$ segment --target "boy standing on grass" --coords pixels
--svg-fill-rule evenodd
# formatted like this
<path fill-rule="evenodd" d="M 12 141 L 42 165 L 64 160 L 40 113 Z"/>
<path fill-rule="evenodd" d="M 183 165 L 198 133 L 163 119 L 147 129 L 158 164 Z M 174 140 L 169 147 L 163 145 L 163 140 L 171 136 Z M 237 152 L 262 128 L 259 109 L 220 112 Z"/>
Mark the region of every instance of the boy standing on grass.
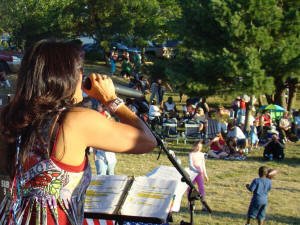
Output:
<path fill-rule="evenodd" d="M 260 167 L 258 172 L 259 174 L 259 178 L 255 178 L 252 182 L 251 185 L 247 184 L 246 187 L 249 191 L 253 192 L 253 197 L 252 197 L 248 211 L 247 225 L 251 224 L 250 223 L 251 218 L 253 219 L 257 219 L 258 221 L 258 225 L 263 225 L 264 220 L 266 216 L 266 209 L 268 201 L 268 193 L 271 189 L 272 188 L 272 184 L 271 179 L 267 178 L 268 171 L 267 167 L 263 166 L 261 167 Z"/>

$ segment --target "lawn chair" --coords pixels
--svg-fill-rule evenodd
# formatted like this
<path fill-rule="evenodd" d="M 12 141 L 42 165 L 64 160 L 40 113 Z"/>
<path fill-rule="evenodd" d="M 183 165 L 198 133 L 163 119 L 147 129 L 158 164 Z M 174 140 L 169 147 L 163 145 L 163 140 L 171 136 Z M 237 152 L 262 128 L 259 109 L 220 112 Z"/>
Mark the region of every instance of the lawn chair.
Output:
<path fill-rule="evenodd" d="M 163 123 L 162 128 L 162 134 L 163 138 L 165 141 L 170 140 L 176 140 L 177 144 L 179 143 L 179 134 L 177 130 L 177 123 L 176 123 L 172 120 L 167 120 Z"/>
<path fill-rule="evenodd" d="M 194 140 L 201 140 L 203 135 L 200 131 L 200 124 L 198 123 L 194 123 L 188 122 L 184 124 L 185 128 L 185 131 L 184 129 L 183 136 L 184 144 L 186 144 L 187 140 L 191 139 Z"/>

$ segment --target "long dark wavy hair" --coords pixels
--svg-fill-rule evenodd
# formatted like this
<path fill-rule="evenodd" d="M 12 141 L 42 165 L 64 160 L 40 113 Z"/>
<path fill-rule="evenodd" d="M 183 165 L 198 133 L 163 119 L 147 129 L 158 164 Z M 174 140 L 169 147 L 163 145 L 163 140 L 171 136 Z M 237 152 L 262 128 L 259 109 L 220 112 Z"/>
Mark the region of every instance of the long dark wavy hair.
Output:
<path fill-rule="evenodd" d="M 29 49 L 24 56 L 18 73 L 17 86 L 16 92 L 12 101 L 3 108 L 0 117 L 0 132 L 10 144 L 7 150 L 8 160 L 8 170 L 12 176 L 15 169 L 13 165 L 16 153 L 16 143 L 17 137 L 21 136 L 20 153 L 21 164 L 24 164 L 25 160 L 29 157 L 29 152 L 36 138 L 38 138 L 45 143 L 40 134 L 39 129 L 43 121 L 49 116 L 54 115 L 56 121 L 52 123 L 56 123 L 62 108 L 71 109 L 75 103 L 73 98 L 79 78 L 79 72 L 82 67 L 83 61 L 81 55 L 81 47 L 73 43 L 51 40 L 41 40 Z M 49 134 L 50 138 L 54 125 L 52 125 Z M 51 153 L 48 148 L 48 158 Z"/>

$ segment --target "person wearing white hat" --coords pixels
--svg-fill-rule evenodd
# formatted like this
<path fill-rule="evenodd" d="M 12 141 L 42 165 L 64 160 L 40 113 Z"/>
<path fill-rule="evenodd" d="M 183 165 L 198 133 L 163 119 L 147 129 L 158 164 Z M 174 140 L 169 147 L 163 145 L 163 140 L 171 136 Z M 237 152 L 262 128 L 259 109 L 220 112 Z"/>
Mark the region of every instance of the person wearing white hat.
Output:
<path fill-rule="evenodd" d="M 281 140 L 278 135 L 278 131 L 271 129 L 271 130 L 267 132 L 272 133 L 272 137 L 264 144 L 264 151 L 263 156 L 265 160 L 268 160 L 273 161 L 271 160 L 276 159 L 279 161 L 283 159 L 284 157 L 284 148 L 285 146 L 282 138 Z"/>

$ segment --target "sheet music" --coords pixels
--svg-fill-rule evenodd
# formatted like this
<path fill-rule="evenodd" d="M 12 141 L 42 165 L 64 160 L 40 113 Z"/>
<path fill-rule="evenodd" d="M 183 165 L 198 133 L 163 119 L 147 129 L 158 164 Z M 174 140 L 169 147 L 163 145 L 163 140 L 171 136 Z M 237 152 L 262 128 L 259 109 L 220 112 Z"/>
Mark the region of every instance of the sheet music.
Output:
<path fill-rule="evenodd" d="M 177 170 L 175 167 L 162 165 L 156 168 L 151 172 L 146 175 L 151 178 L 168 179 L 177 180 L 178 182 L 175 192 L 175 199 L 172 208 L 172 212 L 179 212 L 180 210 L 180 206 L 182 198 L 188 187 L 186 183 L 181 181 L 182 176 L 181 175 Z M 198 174 L 188 169 L 190 168 L 185 168 L 185 170 L 188 174 L 189 175 L 192 182 L 197 175 Z"/>
<path fill-rule="evenodd" d="M 120 175 L 108 176 L 104 175 L 98 176 L 100 175 L 93 175 L 92 180 L 87 190 L 85 202 L 85 212 L 104 213 L 112 214 L 117 207 L 121 196 L 123 192 L 126 188 L 127 183 L 129 180 L 128 176 Z"/>
<path fill-rule="evenodd" d="M 134 181 L 129 192 L 125 201 L 121 209 L 121 214 L 131 216 L 150 217 L 154 217 L 163 219 L 167 218 L 174 195 L 175 190 L 177 185 L 177 181 L 173 180 L 159 179 L 154 179 L 146 177 L 137 177 Z"/>

